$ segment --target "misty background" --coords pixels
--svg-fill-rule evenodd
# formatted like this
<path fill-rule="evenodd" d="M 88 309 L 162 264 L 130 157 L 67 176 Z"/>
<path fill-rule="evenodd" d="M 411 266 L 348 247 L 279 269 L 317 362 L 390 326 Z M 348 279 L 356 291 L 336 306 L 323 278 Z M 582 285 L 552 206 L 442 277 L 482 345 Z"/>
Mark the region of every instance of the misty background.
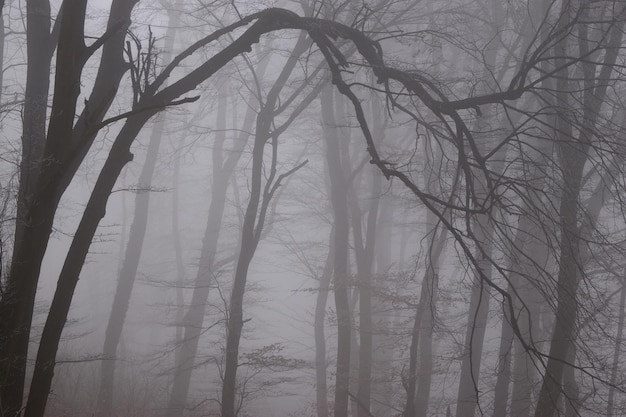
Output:
<path fill-rule="evenodd" d="M 134 0 L 90 1 L 2 1 L 0 112 L 0 253 L 2 257 L 0 315 L 0 416 L 141 416 L 492 417 L 617 416 L 626 414 L 623 332 L 626 300 L 624 244 L 624 28 L 626 5 L 620 1 L 531 0 L 502 2 L 486 0 L 275 1 Z"/>

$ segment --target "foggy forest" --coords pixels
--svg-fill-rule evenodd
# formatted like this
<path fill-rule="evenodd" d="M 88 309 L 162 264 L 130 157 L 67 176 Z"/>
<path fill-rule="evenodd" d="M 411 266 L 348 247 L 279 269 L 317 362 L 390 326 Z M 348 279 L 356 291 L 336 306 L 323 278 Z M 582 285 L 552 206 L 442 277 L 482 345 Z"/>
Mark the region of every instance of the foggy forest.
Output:
<path fill-rule="evenodd" d="M 626 0 L 0 0 L 0 417 L 565 417 L 626 416 L 626 37 Z"/>

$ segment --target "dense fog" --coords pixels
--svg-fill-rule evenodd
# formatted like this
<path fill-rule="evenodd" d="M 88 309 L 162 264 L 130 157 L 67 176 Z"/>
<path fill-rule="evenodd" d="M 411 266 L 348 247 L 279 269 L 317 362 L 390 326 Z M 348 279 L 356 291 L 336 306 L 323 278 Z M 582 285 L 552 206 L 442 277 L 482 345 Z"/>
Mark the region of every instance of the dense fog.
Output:
<path fill-rule="evenodd" d="M 614 0 L 436 0 L 302 0 L 298 1 L 112 0 L 1 0 L 0 81 L 0 416 L 321 417 L 557 417 L 626 415 L 626 364 L 623 333 L 626 301 L 625 202 L 626 117 L 624 61 L 626 3 Z"/>

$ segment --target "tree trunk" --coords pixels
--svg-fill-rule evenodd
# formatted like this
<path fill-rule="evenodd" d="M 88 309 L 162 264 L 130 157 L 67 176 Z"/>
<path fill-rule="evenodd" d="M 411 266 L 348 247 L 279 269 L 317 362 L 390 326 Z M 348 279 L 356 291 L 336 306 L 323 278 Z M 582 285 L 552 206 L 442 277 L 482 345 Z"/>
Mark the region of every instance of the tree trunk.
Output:
<path fill-rule="evenodd" d="M 447 229 L 442 230 L 438 235 L 436 227 L 430 231 L 431 235 L 426 261 L 426 270 L 423 276 L 419 301 L 414 319 L 409 357 L 409 367 L 407 375 L 406 388 L 407 396 L 404 413 L 404 417 L 414 417 L 426 415 L 429 401 L 432 376 L 432 339 L 436 305 L 436 293 L 438 289 L 438 280 L 439 260 L 444 248 L 447 235 Z M 435 223 L 433 214 L 429 213 L 427 223 L 433 227 Z"/>
<path fill-rule="evenodd" d="M 237 383 L 236 378 L 238 365 L 239 347 L 243 325 L 243 302 L 249 266 L 259 243 L 270 201 L 283 176 L 276 177 L 278 135 L 292 122 L 294 117 L 306 107 L 312 98 L 305 99 L 294 111 L 291 118 L 279 128 L 273 126 L 276 114 L 275 107 L 279 101 L 280 94 L 296 65 L 300 56 L 309 46 L 305 36 L 301 34 L 293 51 L 269 92 L 265 102 L 257 114 L 254 144 L 252 154 L 252 169 L 250 181 L 250 198 L 245 213 L 241 236 L 241 245 L 230 298 L 223 383 L 221 405 L 222 417 L 236 417 L 238 412 L 236 405 Z M 271 139 L 273 150 L 270 172 L 263 191 L 262 183 L 264 164 L 264 147 Z"/>
<path fill-rule="evenodd" d="M 372 389 L 372 415 L 379 417 L 387 417 L 392 414 L 389 405 L 393 402 L 393 382 L 394 378 L 392 373 L 393 349 L 393 340 L 390 336 L 391 332 L 390 302 L 386 298 L 375 293 L 373 297 L 374 328 L 372 348 L 373 352 L 373 381 L 374 385 Z M 377 225 L 377 241 L 375 258 L 377 279 L 374 286 L 383 288 L 392 265 L 393 241 L 393 214 L 394 204 L 390 198 L 382 198 Z"/>
<path fill-rule="evenodd" d="M 540 280 L 548 261 L 549 249 L 542 233 L 539 219 L 534 219 L 530 213 L 539 210 L 542 205 L 542 194 L 545 187 L 546 178 L 544 173 L 552 157 L 553 146 L 549 141 L 541 140 L 533 147 L 529 160 L 533 162 L 527 169 L 526 177 L 529 185 L 529 193 L 521 211 L 524 215 L 520 217 L 516 234 L 512 245 L 511 270 L 509 293 L 514 295 L 515 320 L 520 333 L 513 341 L 514 364 L 512 372 L 511 417 L 528 417 L 531 410 L 531 397 L 534 385 L 535 373 L 535 364 L 525 345 L 533 346 L 538 337 L 539 322 L 541 307 L 544 301 L 540 295 L 533 280 Z M 502 381 L 497 382 L 502 384 L 503 388 L 495 387 L 504 398 L 496 398 L 497 403 L 508 397 L 509 380 Z M 506 307 L 502 326 L 513 338 L 513 331 L 510 322 L 505 320 L 512 320 Z M 502 392 L 505 386 L 507 390 L 506 395 Z"/>
<path fill-rule="evenodd" d="M 426 295 L 425 299 L 427 303 L 424 306 L 424 313 L 421 324 L 419 344 L 419 363 L 417 392 L 415 402 L 415 416 L 427 416 L 431 389 L 433 366 L 433 328 L 434 324 L 436 307 L 438 286 L 438 268 L 431 264 L 424 278 L 426 282 L 422 284 L 422 291 L 425 291 Z"/>
<path fill-rule="evenodd" d="M 433 228 L 432 237 L 426 258 L 426 271 L 423 277 L 419 304 L 421 320 L 419 324 L 419 366 L 416 370 L 417 380 L 417 390 L 415 398 L 415 416 L 426 416 L 428 411 L 432 379 L 433 363 L 433 355 L 432 350 L 434 327 L 436 316 L 439 285 L 439 267 L 448 232 L 445 227 L 437 235 L 437 228 Z M 429 212 L 427 216 L 427 224 L 435 225 L 435 216 Z"/>
<path fill-rule="evenodd" d="M 54 372 L 55 359 L 60 339 L 67 317 L 76 285 L 94 235 L 100 220 L 105 216 L 106 203 L 123 167 L 133 158 L 129 150 L 132 140 L 139 132 L 147 120 L 152 116 L 148 113 L 141 113 L 129 120 L 120 131 L 95 185 L 69 250 L 58 281 L 57 286 L 45 325 L 39 347 L 25 415 L 29 417 L 42 417 L 43 415 Z"/>
<path fill-rule="evenodd" d="M 411 341 L 409 349 L 409 364 L 406 379 L 403 383 L 406 393 L 406 401 L 404 409 L 403 417 L 416 417 L 416 401 L 417 376 L 418 360 L 418 350 L 420 335 L 420 331 L 423 315 L 423 309 L 421 303 L 421 294 L 420 296 L 420 303 L 418 303 L 413 321 L 413 326 L 411 334 Z"/>
<path fill-rule="evenodd" d="M 26 125 L 33 123 L 32 127 L 26 126 L 23 152 L 28 159 L 22 163 L 21 174 L 25 183 L 21 195 L 31 197 L 29 206 L 19 199 L 21 218 L 29 219 L 29 223 L 18 221 L 16 228 L 17 244 L 14 248 L 11 269 L 2 296 L 0 307 L 2 322 L 0 333 L 3 382 L 0 386 L 0 407 L 7 416 L 17 415 L 22 407 L 25 380 L 26 364 L 35 297 L 41 264 L 52 228 L 54 214 L 60 198 L 60 190 L 66 186 L 61 179 L 62 168 L 58 164 L 49 163 L 44 170 L 46 175 L 30 178 L 31 169 L 38 173 L 38 154 L 43 146 L 45 126 L 50 61 L 44 58 L 49 52 L 49 39 L 50 15 L 48 2 L 28 3 L 29 31 L 27 38 L 44 44 L 33 43 L 28 52 L 30 60 L 26 75 L 32 89 L 26 97 L 30 120 L 25 119 Z M 57 65 L 64 73 L 56 72 L 55 91 L 64 90 L 63 98 L 55 96 L 49 124 L 48 141 L 54 141 L 71 134 L 73 117 L 79 92 L 75 84 L 80 75 L 85 61 L 79 58 L 83 50 L 83 21 L 86 2 L 82 0 L 63 16 L 61 38 L 64 42 L 57 55 Z M 42 74 L 35 68 L 29 67 L 42 64 L 47 73 Z M 34 80 L 41 76 L 44 80 Z"/>
<path fill-rule="evenodd" d="M 494 404 L 493 417 L 498 417 L 507 415 L 507 407 L 508 403 L 511 374 L 512 351 L 514 336 L 510 321 L 511 317 L 506 308 L 503 313 L 501 329 L 500 342 L 498 354 L 498 361 L 497 374 L 494 392 Z M 512 293 L 510 284 L 507 288 L 508 293 Z"/>
<path fill-rule="evenodd" d="M 576 362 L 577 350 L 576 344 L 572 343 L 569 348 L 567 358 L 567 363 L 572 365 L 566 367 L 563 378 L 564 410 L 566 416 L 580 416 L 580 394 L 574 366 Z"/>
<path fill-rule="evenodd" d="M 237 411 L 235 406 L 236 400 L 236 376 L 238 364 L 239 347 L 243 325 L 243 301 L 249 266 L 256 250 L 258 242 L 255 226 L 261 199 L 263 156 L 264 146 L 268 139 L 269 127 L 272 117 L 268 114 L 271 110 L 266 106 L 259 111 L 257 119 L 256 133 L 253 150 L 253 160 L 251 178 L 251 193 L 243 224 L 241 244 L 230 300 L 227 330 L 226 353 L 222 394 L 222 417 L 237 417 Z"/>
<path fill-rule="evenodd" d="M 72 129 L 78 92 L 77 74 L 84 61 L 76 58 L 81 47 L 71 42 L 82 43 L 82 32 L 85 6 L 70 8 L 71 12 L 64 15 L 62 25 L 68 22 L 69 28 L 61 29 L 59 50 L 57 56 L 57 79 L 46 152 L 51 161 L 61 161 L 42 166 L 35 193 L 38 203 L 31 207 L 29 213 L 33 225 L 26 228 L 23 241 L 14 254 L 9 282 L 19 283 L 1 299 L 0 312 L 6 312 L 10 325 L 2 328 L 7 335 L 8 352 L 4 354 L 8 377 L 14 383 L 3 386 L 2 399 L 12 406 L 16 403 L 21 404 L 29 333 L 38 277 L 59 200 L 97 133 L 92 124 L 99 124 L 112 100 L 111 91 L 115 92 L 125 68 L 120 62 L 127 18 L 136 0 L 113 0 L 108 26 L 114 31 L 104 47 L 102 61 L 91 96 L 98 105 L 96 112 L 84 111 Z M 188 99 L 173 103 L 174 99 L 194 88 L 212 75 L 258 40 L 258 35 L 271 30 L 264 22 L 248 30 L 241 37 L 187 75 L 155 94 L 145 94 L 137 104 L 132 115 L 128 116 L 111 149 L 97 181 L 66 258 L 43 332 L 35 368 L 32 385 L 38 387 L 32 400 L 34 416 L 45 406 L 54 369 L 54 361 L 60 338 L 80 272 L 99 222 L 104 215 L 108 198 L 123 167 L 132 157 L 130 146 L 147 120 L 167 106 L 195 100 Z M 65 69 L 62 64 L 69 64 L 70 68 Z M 213 39 L 214 34 L 204 39 Z"/>
<path fill-rule="evenodd" d="M 101 64 L 89 100 L 95 107 L 84 109 L 74 129 L 73 124 L 79 90 L 82 67 L 88 57 L 83 42 L 83 34 L 85 1 L 77 2 L 65 12 L 60 20 L 59 43 L 54 98 L 50 114 L 46 144 L 43 158 L 53 162 L 40 167 L 36 179 L 30 177 L 32 194 L 27 200 L 27 206 L 20 208 L 24 214 L 21 218 L 28 218 L 29 222 L 16 227 L 17 243 L 14 247 L 11 269 L 0 304 L 0 315 L 3 319 L 0 331 L 2 372 L 7 382 L 0 385 L 0 405 L 6 415 L 13 416 L 21 409 L 29 335 L 39 274 L 59 201 L 90 146 L 97 132 L 93 127 L 101 121 L 107 111 L 125 68 L 122 58 L 122 46 L 129 15 L 136 1 L 131 0 L 113 0 L 109 22 L 110 37 L 103 47 Z M 38 14 L 33 10 L 33 19 Z M 28 168 L 30 161 L 23 167 Z M 50 23 L 40 22 L 44 26 Z"/>
<path fill-rule="evenodd" d="M 610 382 L 608 395 L 606 417 L 614 417 L 614 402 L 618 371 L 620 367 L 619 363 L 623 340 L 623 334 L 625 318 L 626 298 L 626 285 L 622 282 L 620 282 L 621 288 L 618 314 L 617 333 L 615 339 L 614 349 L 612 361 L 612 365 L 610 377 Z"/>
<path fill-rule="evenodd" d="M 331 194 L 331 205 L 333 210 L 335 235 L 334 242 L 334 255 L 333 270 L 334 292 L 338 331 L 334 413 L 335 417 L 348 417 L 351 331 L 350 309 L 348 294 L 348 256 L 349 224 L 347 198 L 347 186 L 344 171 L 341 165 L 339 141 L 337 134 L 337 124 L 335 120 L 333 111 L 334 105 L 332 91 L 329 86 L 323 90 L 321 96 L 322 120 L 326 145 L 326 158 L 330 180 Z"/>
<path fill-rule="evenodd" d="M 14 243 L 16 247 L 20 244 L 24 231 L 27 210 L 33 192 L 45 146 L 46 118 L 50 80 L 52 55 L 55 47 L 51 33 L 51 16 L 49 0 L 30 0 L 26 4 L 27 33 L 26 31 L 27 64 L 26 83 L 23 112 L 22 141 L 22 154 L 20 166 L 20 179 L 18 193 L 15 236 Z"/>
<path fill-rule="evenodd" d="M 580 275 L 584 272 L 580 263 L 581 255 L 580 241 L 583 230 L 579 225 L 579 198 L 583 183 L 583 175 L 594 133 L 614 68 L 623 35 L 624 21 L 621 17 L 612 28 L 607 38 L 606 49 L 602 62 L 582 64 L 585 76 L 585 93 L 583 97 L 582 119 L 577 138 L 573 134 L 572 123 L 568 116 L 573 100 L 569 98 L 573 87 L 566 67 L 556 74 L 556 101 L 557 109 L 563 109 L 556 112 L 556 131 L 560 152 L 559 162 L 563 177 L 559 213 L 560 224 L 559 261 L 559 269 L 556 288 L 557 305 L 549 355 L 535 412 L 535 417 L 551 417 L 555 414 L 563 386 L 565 368 L 574 365 L 567 362 L 576 337 L 576 321 L 578 314 L 577 294 Z M 586 36 L 588 25 L 585 21 L 589 12 L 586 5 L 582 5 L 580 10 L 575 10 L 572 3 L 564 1 L 556 29 L 567 27 L 575 16 L 583 20 L 579 27 L 581 32 L 576 39 L 581 52 L 590 48 Z M 568 49 L 568 40 L 564 38 L 555 45 L 555 56 L 565 57 Z M 561 66 L 566 58 L 559 58 L 555 63 L 556 69 Z M 623 8 L 613 12 L 615 17 L 623 15 Z M 596 75 L 596 67 L 601 69 Z"/>
<path fill-rule="evenodd" d="M 181 163 L 181 156 L 179 151 L 175 156 L 172 178 L 172 207 L 171 211 L 172 231 L 172 241 L 174 252 L 176 269 L 175 292 L 175 314 L 174 318 L 175 330 L 174 342 L 176 347 L 175 354 L 176 359 L 181 353 L 181 349 L 183 342 L 184 331 L 183 322 L 185 313 L 184 302 L 185 266 L 182 251 L 182 243 L 179 224 L 180 211 L 179 207 L 180 203 L 180 193 L 179 189 L 181 185 L 180 179 Z M 181 139 L 180 149 L 185 149 L 185 138 L 184 135 Z M 124 233 L 121 233 L 121 238 L 124 242 Z M 122 258 L 122 254 L 120 254 L 120 259 Z M 124 226 L 121 231 L 124 231 Z"/>
<path fill-rule="evenodd" d="M 139 189 L 136 194 L 134 213 L 123 263 L 120 270 L 111 311 L 105 335 L 102 355 L 104 359 L 101 363 L 101 369 L 98 399 L 98 417 L 107 417 L 112 415 L 113 407 L 115 371 L 117 360 L 117 350 L 123 329 L 143 247 L 149 215 L 150 197 L 150 190 L 165 126 L 166 114 L 160 114 L 153 125 L 146 156 L 138 182 Z M 168 12 L 169 18 L 169 25 L 166 31 L 163 58 L 164 62 L 169 62 L 172 56 L 175 38 L 175 28 L 179 23 L 178 13 L 175 8 Z"/>
<path fill-rule="evenodd" d="M 474 237 L 476 244 L 481 246 L 476 255 L 477 263 L 473 278 L 467 324 L 464 343 L 457 403 L 456 417 L 462 417 L 473 416 L 479 397 L 478 387 L 481 365 L 483 345 L 487 324 L 490 296 L 484 278 L 491 279 L 492 271 L 491 257 L 492 249 L 492 225 L 488 214 L 479 214 L 474 224 Z"/>
<path fill-rule="evenodd" d="M 327 370 L 325 328 L 325 316 L 327 300 L 331 282 L 333 263 L 333 248 L 334 232 L 332 228 L 329 240 L 329 250 L 325 266 L 320 279 L 315 309 L 314 324 L 315 352 L 316 390 L 316 408 L 318 417 L 329 417 L 329 411 L 327 393 Z"/>
<path fill-rule="evenodd" d="M 98 416 L 105 417 L 112 415 L 113 405 L 115 371 L 117 360 L 117 348 L 121 337 L 138 268 L 148 223 L 151 183 L 158 156 L 159 149 L 163 134 L 165 115 L 160 115 L 153 127 L 146 157 L 139 179 L 139 189 L 136 194 L 134 213 L 123 263 L 119 273 L 117 285 L 105 336 L 102 356 L 100 381 L 98 399 Z"/>
<path fill-rule="evenodd" d="M 174 379 L 166 415 L 176 417 L 182 414 L 186 405 L 193 367 L 198 348 L 199 340 L 202 333 L 207 300 L 209 295 L 211 285 L 214 281 L 213 277 L 221 226 L 225 207 L 228 185 L 244 148 L 248 142 L 249 133 L 254 119 L 254 108 L 249 107 L 246 113 L 240 134 L 234 143 L 235 147 L 225 161 L 221 158 L 225 139 L 227 100 L 226 90 L 221 90 L 216 117 L 217 138 L 213 150 L 213 181 L 211 191 L 211 199 L 204 236 L 202 242 L 201 256 L 190 304 L 183 320 L 183 338 L 176 360 Z"/>
<path fill-rule="evenodd" d="M 364 233 L 362 225 L 362 216 L 358 201 L 359 193 L 357 187 L 351 186 L 350 200 L 355 256 L 357 264 L 357 283 L 359 291 L 359 320 L 358 385 L 357 390 L 358 408 L 357 417 L 369 417 L 371 412 L 373 340 L 372 279 L 373 268 L 376 251 L 379 214 L 380 198 L 382 187 L 382 176 L 377 170 L 369 169 L 369 175 L 370 194 Z M 386 120 L 379 120 L 380 114 L 385 114 L 378 97 L 374 94 L 371 98 L 371 111 L 373 122 L 373 132 L 379 144 L 384 140 Z"/>

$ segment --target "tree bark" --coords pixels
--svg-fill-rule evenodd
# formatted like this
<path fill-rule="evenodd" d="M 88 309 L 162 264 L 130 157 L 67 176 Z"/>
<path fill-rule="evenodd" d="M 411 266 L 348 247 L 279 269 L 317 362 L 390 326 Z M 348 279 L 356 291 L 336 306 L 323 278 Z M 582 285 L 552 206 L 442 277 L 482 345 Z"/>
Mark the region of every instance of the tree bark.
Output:
<path fill-rule="evenodd" d="M 55 47 L 51 33 L 51 14 L 49 0 L 30 0 L 26 4 L 27 33 L 26 31 L 27 67 L 25 95 L 24 99 L 22 137 L 22 154 L 20 166 L 20 179 L 18 193 L 14 246 L 19 246 L 24 230 L 26 219 L 26 212 L 34 189 L 45 144 L 47 107 L 50 81 L 52 53 Z"/>
<path fill-rule="evenodd" d="M 542 238 L 541 219 L 536 219 L 531 213 L 542 209 L 542 194 L 547 180 L 544 173 L 552 157 L 554 144 L 545 140 L 540 140 L 533 147 L 529 158 L 532 162 L 525 172 L 529 193 L 523 204 L 517 230 L 512 246 L 509 288 L 509 293 L 514 295 L 515 318 L 511 318 L 506 307 L 503 320 L 503 331 L 513 342 L 514 365 L 511 373 L 513 384 L 511 395 L 511 417 L 527 417 L 532 409 L 531 398 L 535 374 L 535 365 L 526 346 L 540 347 L 534 344 L 538 337 L 538 332 L 541 307 L 544 301 L 541 297 L 533 280 L 540 280 L 547 266 L 549 250 L 546 241 Z M 503 381 L 499 378 L 497 382 L 503 387 L 495 386 L 501 398 L 496 397 L 496 403 L 504 401 L 504 408 L 508 397 L 509 380 Z M 520 334 L 513 339 L 512 319 L 516 321 Z M 501 410 L 502 405 L 498 404 L 498 409 Z"/>
<path fill-rule="evenodd" d="M 456 417 L 473 416 L 475 408 L 478 404 L 478 389 L 484 340 L 487 324 L 490 297 L 485 279 L 491 279 L 492 271 L 491 257 L 493 228 L 488 214 L 479 214 L 474 222 L 474 234 L 473 238 L 480 247 L 476 255 L 477 263 L 472 282 L 469 310 L 462 356 L 461 373 L 458 392 Z M 486 191 L 482 190 L 484 196 Z"/>
<path fill-rule="evenodd" d="M 439 260 L 444 248 L 447 235 L 447 228 L 438 233 L 435 226 L 430 232 L 431 233 L 426 262 L 426 270 L 423 276 L 419 301 L 416 310 L 413 326 L 409 356 L 409 366 L 406 384 L 407 397 L 404 412 L 404 417 L 413 417 L 426 415 L 429 401 L 432 376 L 432 341 L 433 329 L 436 307 L 436 299 L 438 287 L 438 280 Z M 434 226 L 434 216 L 429 214 L 427 224 Z"/>
<path fill-rule="evenodd" d="M 582 63 L 585 76 L 581 126 L 577 137 L 573 136 L 572 124 L 567 114 L 573 104 L 570 96 L 572 88 L 567 68 L 560 70 L 556 77 L 557 122 L 556 129 L 560 153 L 559 161 L 562 174 L 562 193 L 559 208 L 560 230 L 560 250 L 556 291 L 557 297 L 557 307 L 549 354 L 534 417 L 552 417 L 557 410 L 560 395 L 563 388 L 563 379 L 566 367 L 574 366 L 568 360 L 568 354 L 575 343 L 576 333 L 576 321 L 578 314 L 577 294 L 580 274 L 584 272 L 580 266 L 581 247 L 581 228 L 579 224 L 579 198 L 583 183 L 583 172 L 588 158 L 593 136 L 618 54 L 619 46 L 622 42 L 624 23 L 623 14 L 625 9 L 614 10 L 612 17 L 618 18 L 607 37 L 605 54 L 602 61 L 597 63 L 589 62 Z M 579 23 L 582 36 L 577 36 L 578 46 L 582 53 L 590 47 L 586 34 L 588 23 L 584 21 L 589 10 L 587 5 L 582 5 L 580 10 L 576 10 L 571 2 L 563 2 L 557 28 L 567 27 L 575 16 L 583 20 Z M 568 49 L 568 39 L 564 38 L 554 46 L 556 56 L 565 57 Z M 559 58 L 554 65 L 559 68 L 566 58 Z M 595 74 L 596 66 L 600 68 L 599 74 Z"/>
<path fill-rule="evenodd" d="M 509 395 L 509 391 L 511 376 L 512 351 L 514 336 L 510 321 L 511 319 L 510 314 L 505 310 L 503 313 L 501 329 L 496 381 L 494 391 L 494 404 L 493 417 L 498 417 L 507 415 L 507 410 Z M 511 288 L 509 285 L 508 292 L 510 293 Z"/>
<path fill-rule="evenodd" d="M 419 324 L 419 366 L 416 370 L 417 380 L 417 390 L 415 398 L 415 416 L 427 416 L 432 381 L 433 363 L 433 342 L 434 326 L 436 317 L 439 286 L 439 273 L 441 256 L 445 247 L 448 232 L 445 228 L 438 233 L 438 228 L 434 227 L 432 231 L 432 238 L 428 250 L 426 262 L 426 270 L 422 282 L 419 305 L 421 320 Z M 434 214 L 430 213 L 427 216 L 427 224 L 434 225 L 436 220 Z"/>
<path fill-rule="evenodd" d="M 172 179 L 172 206 L 171 211 L 172 233 L 172 242 L 174 253 L 176 269 L 175 290 L 175 308 L 174 321 L 175 329 L 174 342 L 176 347 L 175 354 L 175 361 L 181 353 L 181 349 L 183 342 L 184 331 L 183 322 L 185 314 L 184 300 L 185 268 L 179 222 L 180 212 L 180 188 L 181 156 L 179 151 L 174 160 Z M 180 149 L 185 149 L 185 138 L 184 135 L 181 139 Z M 121 233 L 121 238 L 124 242 L 124 233 Z M 123 232 L 126 227 L 122 227 Z M 122 254 L 120 254 L 120 259 L 122 258 Z M 173 377 L 175 377 L 175 370 Z"/>
<path fill-rule="evenodd" d="M 392 411 L 389 406 L 393 401 L 393 384 L 394 378 L 392 365 L 394 352 L 392 348 L 394 341 L 390 336 L 392 323 L 390 303 L 384 296 L 374 293 L 372 302 L 374 317 L 373 328 L 374 328 L 372 345 L 373 355 L 373 378 L 372 397 L 372 415 L 379 417 L 389 417 Z M 392 253 L 396 253 L 393 246 L 393 224 L 394 204 L 391 194 L 391 190 L 387 190 L 389 198 L 382 198 L 377 225 L 377 241 L 375 257 L 376 271 L 376 279 L 374 283 L 376 288 L 385 288 L 386 279 L 392 266 Z"/>
<path fill-rule="evenodd" d="M 374 333 L 372 303 L 372 276 L 377 244 L 377 239 L 380 199 L 382 187 L 382 175 L 375 170 L 369 169 L 369 203 L 365 225 L 365 231 L 363 231 L 363 219 L 358 199 L 359 194 L 358 188 L 352 185 L 349 200 L 351 215 L 355 257 L 357 265 L 357 282 L 359 293 L 359 326 L 358 379 L 357 395 L 358 405 L 357 417 L 370 417 L 371 413 L 373 340 Z M 382 142 L 384 135 L 385 121 L 379 120 L 380 114 L 384 114 L 379 98 L 374 95 L 371 98 L 371 111 L 373 122 L 372 128 L 378 144 Z"/>
<path fill-rule="evenodd" d="M 43 417 L 54 371 L 55 360 L 59 342 L 67 317 L 76 285 L 94 235 L 100 220 L 104 217 L 107 200 L 123 167 L 133 158 L 129 150 L 130 145 L 145 123 L 152 115 L 143 113 L 129 120 L 120 131 L 95 185 L 69 250 L 58 281 L 57 286 L 42 335 L 27 403 L 25 417 Z"/>
<path fill-rule="evenodd" d="M 325 325 L 325 315 L 328 296 L 330 289 L 333 266 L 334 249 L 333 251 L 334 231 L 331 228 L 331 233 L 329 239 L 329 250 L 325 266 L 320 279 L 316 301 L 314 321 L 315 357 L 316 385 L 316 409 L 318 417 L 329 417 L 329 411 L 327 394 L 327 367 L 326 350 Z"/>
<path fill-rule="evenodd" d="M 334 413 L 335 417 L 348 417 L 351 334 L 351 323 L 348 293 L 348 253 L 349 225 L 347 195 L 347 186 L 344 170 L 341 165 L 339 141 L 337 134 L 337 124 L 334 117 L 332 90 L 325 88 L 321 96 L 322 120 L 326 145 L 326 158 L 330 180 L 331 194 L 331 205 L 333 210 L 335 235 L 333 244 L 334 249 L 333 275 L 335 304 L 336 310 L 338 331 Z"/>
<path fill-rule="evenodd" d="M 0 315 L 3 319 L 0 329 L 0 340 L 2 344 L 2 372 L 7 382 L 0 387 L 1 406 L 6 415 L 15 415 L 21 408 L 29 337 L 35 296 L 41 265 L 51 231 L 56 210 L 61 197 L 98 131 L 92 127 L 101 121 L 113 97 L 125 68 L 122 57 L 123 41 L 129 14 L 136 1 L 127 0 L 113 0 L 109 22 L 109 39 L 103 46 L 101 63 L 89 100 L 95 107 L 83 111 L 76 126 L 73 126 L 82 68 L 94 48 L 87 49 L 83 42 L 83 34 L 85 1 L 77 2 L 60 18 L 59 43 L 54 97 L 50 114 L 47 137 L 42 158 L 52 163 L 40 166 L 36 179 L 30 177 L 32 194 L 23 210 L 24 216 L 19 217 L 30 219 L 28 223 L 23 223 L 23 230 L 15 232 L 19 239 L 14 246 L 11 269 L 0 304 Z"/>
<path fill-rule="evenodd" d="M 22 408 L 28 347 L 36 291 L 41 264 L 51 230 L 56 207 L 60 198 L 58 190 L 62 186 L 59 166 L 51 162 L 45 170 L 46 178 L 39 177 L 31 178 L 29 174 L 39 172 L 38 160 L 44 144 L 47 99 L 49 80 L 50 58 L 45 58 L 49 52 L 50 11 L 48 1 L 31 2 L 27 5 L 28 27 L 27 39 L 33 42 L 28 49 L 29 68 L 26 75 L 30 88 L 27 95 L 25 127 L 23 146 L 23 155 L 28 159 L 22 162 L 21 173 L 25 185 L 18 193 L 19 214 L 21 218 L 30 220 L 28 224 L 18 219 L 16 230 L 17 244 L 14 248 L 11 270 L 7 279 L 0 305 L 0 315 L 3 319 L 0 331 L 3 382 L 0 386 L 0 408 L 9 416 L 17 415 Z M 83 0 L 62 18 L 62 28 L 61 39 L 64 43 L 57 53 L 57 65 L 63 73 L 56 72 L 55 91 L 64 90 L 64 97 L 55 97 L 51 114 L 48 137 L 49 141 L 71 134 L 73 119 L 63 112 L 67 111 L 73 116 L 79 92 L 77 86 L 72 84 L 80 75 L 85 61 L 79 57 L 83 51 L 83 13 L 87 3 Z M 38 69 L 30 66 L 42 65 L 46 74 L 41 74 Z M 27 194 L 31 202 L 27 207 L 25 198 Z"/>
<path fill-rule="evenodd" d="M 617 333 L 615 339 L 610 378 L 610 382 L 607 403 L 607 408 L 606 413 L 607 417 L 614 417 L 614 407 L 617 376 L 620 367 L 619 364 L 623 340 L 623 334 L 625 318 L 626 314 L 625 310 L 626 306 L 626 285 L 622 282 L 620 282 L 621 287 L 618 314 Z"/>

